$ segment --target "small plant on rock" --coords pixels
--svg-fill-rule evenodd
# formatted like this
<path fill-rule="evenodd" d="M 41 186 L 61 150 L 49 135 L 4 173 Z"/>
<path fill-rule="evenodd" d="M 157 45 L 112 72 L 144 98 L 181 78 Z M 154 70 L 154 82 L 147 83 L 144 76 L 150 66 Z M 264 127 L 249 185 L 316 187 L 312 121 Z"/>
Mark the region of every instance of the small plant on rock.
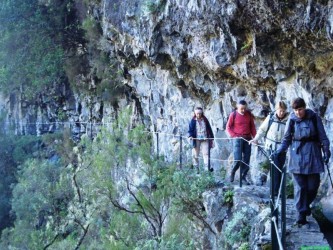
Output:
<path fill-rule="evenodd" d="M 224 203 L 229 204 L 227 205 L 232 205 L 233 203 L 233 198 L 234 194 L 233 190 L 227 190 L 224 194 Z"/>
<path fill-rule="evenodd" d="M 250 250 L 250 246 L 248 242 L 245 242 L 244 244 L 243 242 L 239 248 L 239 250 Z"/>
<path fill-rule="evenodd" d="M 232 218 L 227 224 L 225 230 L 225 240 L 227 244 L 233 247 L 235 245 L 240 246 L 243 244 L 248 242 L 248 240 L 251 230 L 251 217 L 252 219 L 255 212 L 253 209 L 247 207 L 243 207 L 240 211 L 238 211 L 234 214 Z"/>

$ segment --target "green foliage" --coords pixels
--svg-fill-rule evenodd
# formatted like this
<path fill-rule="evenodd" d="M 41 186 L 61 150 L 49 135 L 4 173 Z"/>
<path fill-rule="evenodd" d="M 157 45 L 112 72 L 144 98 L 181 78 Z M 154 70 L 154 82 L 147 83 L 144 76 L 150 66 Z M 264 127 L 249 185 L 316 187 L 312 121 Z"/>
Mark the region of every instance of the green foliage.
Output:
<path fill-rule="evenodd" d="M 102 34 L 102 30 L 99 22 L 97 21 L 92 17 L 88 17 L 83 21 L 82 26 L 83 30 L 85 31 L 86 39 L 90 41 L 94 42 L 98 41 Z"/>
<path fill-rule="evenodd" d="M 10 0 L 3 0 L 0 10 L 0 19 L 3 20 L 0 30 L 0 85 L 3 91 L 9 93 L 14 90 L 21 89 L 26 97 L 33 99 L 40 92 L 44 90 L 49 86 L 63 81 L 64 75 L 63 65 L 64 61 L 64 53 L 63 46 L 66 23 L 65 24 L 66 17 L 69 13 L 67 3 L 70 1 L 50 1 L 48 6 L 43 5 L 37 0 L 18 0 L 14 1 Z"/>
<path fill-rule="evenodd" d="M 265 173 L 268 173 L 270 169 L 271 165 L 271 164 L 269 160 L 264 160 L 266 161 L 261 162 L 259 165 L 260 170 Z"/>
<path fill-rule="evenodd" d="M 60 206 L 54 207 L 54 202 L 57 201 L 62 202 L 70 197 L 70 189 L 68 189 L 68 183 L 61 183 L 60 176 L 62 171 L 67 172 L 56 164 L 45 161 L 29 160 L 21 167 L 18 173 L 18 182 L 13 191 L 13 209 L 18 219 L 25 218 L 31 218 L 31 224 L 37 218 L 39 217 L 41 212 L 46 215 L 54 210 L 59 209 Z M 64 184 L 65 186 L 59 185 Z"/>
<path fill-rule="evenodd" d="M 104 249 L 112 249 L 116 250 L 121 249 L 134 249 L 137 242 L 141 239 L 146 239 L 150 237 L 146 229 L 146 225 L 138 216 L 134 216 L 125 212 L 121 211 L 114 210 L 109 220 L 109 224 L 108 228 L 104 229 L 104 232 L 101 232 L 103 236 L 102 235 L 103 245 L 108 248 Z"/>
<path fill-rule="evenodd" d="M 7 112 L 4 110 L 0 110 L 0 122 L 2 122 L 6 119 L 7 115 Z M 1 71 L 0 73 L 1 74 Z M 1 79 L 1 76 L 0 77 Z"/>
<path fill-rule="evenodd" d="M 0 231 L 7 227 L 11 225 L 12 220 L 9 212 L 11 207 L 10 201 L 11 197 L 11 191 L 10 187 L 15 181 L 16 164 L 13 158 L 13 154 L 12 153 L 14 148 L 13 144 L 15 143 L 11 139 L 5 136 L 0 136 L 0 153 L 1 157 L 0 166 Z"/>
<path fill-rule="evenodd" d="M 168 239 L 162 238 L 161 240 L 157 241 L 151 240 L 145 241 L 143 245 L 139 245 L 134 249 L 137 250 L 150 250 L 154 249 L 165 250 L 177 249 L 178 250 L 192 250 L 197 249 L 194 245 L 193 241 L 188 244 L 188 243 L 179 241 L 179 236 L 176 234 L 172 234 Z"/>
<path fill-rule="evenodd" d="M 218 175 L 222 178 L 220 179 L 225 179 L 227 174 L 227 171 L 225 167 L 223 165 L 220 169 L 220 175 Z"/>
<path fill-rule="evenodd" d="M 177 207 L 173 207 L 169 217 L 168 218 L 169 220 L 164 233 L 163 238 L 164 242 L 170 241 L 175 243 L 171 243 L 173 244 L 178 244 L 179 247 L 183 247 L 183 249 L 198 249 L 194 247 L 197 243 L 195 239 L 195 231 L 193 223 L 189 220 L 188 221 L 188 216 L 186 216 L 177 209 Z M 175 249 L 173 248 L 168 248 L 171 249 Z"/>
<path fill-rule="evenodd" d="M 59 232 L 65 230 L 63 221 L 67 213 L 67 203 L 71 198 L 72 194 L 69 181 L 65 178 L 61 178 L 61 175 L 66 175 L 67 171 L 56 163 L 52 163 L 48 161 L 30 160 L 23 164 L 18 172 L 17 177 L 18 182 L 13 189 L 12 210 L 16 217 L 14 228 L 6 230 L 1 240 L 2 246 L 6 249 L 12 247 L 20 249 L 28 248 L 29 249 L 42 249 L 54 239 Z"/>
<path fill-rule="evenodd" d="M 33 157 L 37 151 L 38 154 L 38 151 L 40 143 L 40 138 L 31 135 L 27 135 L 25 136 L 17 136 L 14 143 L 14 149 L 12 153 L 13 155 L 13 159 L 18 165 L 24 163 L 24 161 L 28 159 Z"/>
<path fill-rule="evenodd" d="M 246 44 L 245 42 L 241 48 L 241 51 L 243 51 L 251 47 L 252 45 L 252 41 L 247 41 Z"/>
<path fill-rule="evenodd" d="M 109 54 L 103 51 L 98 51 L 99 55 L 95 57 L 96 58 L 90 62 L 93 68 L 93 73 L 98 81 L 97 82 L 96 90 L 96 94 L 102 96 L 104 100 L 108 101 L 112 103 L 116 103 L 119 96 L 124 93 L 125 87 L 121 83 L 121 79 L 123 72 L 119 68 L 119 64 L 115 58 L 110 58 Z"/>
<path fill-rule="evenodd" d="M 55 235 L 61 231 L 66 229 L 64 221 L 67 213 L 67 203 L 72 197 L 70 184 L 71 180 L 67 178 L 69 169 L 62 169 L 60 157 L 52 157 L 52 160 L 45 161 L 39 159 L 46 158 L 50 158 L 58 146 L 63 149 L 66 143 L 61 143 L 62 135 L 56 134 L 49 134 L 41 137 L 31 136 L 2 136 L 0 140 L 0 153 L 3 157 L 0 165 L 4 164 L 2 169 L 7 170 L 3 173 L 4 183 L 0 177 L 0 186 L 6 187 L 6 192 L 1 193 L 5 202 L 0 204 L 7 206 L 2 210 L 0 208 L 1 224 L 8 228 L 3 231 L 0 249 L 8 249 L 8 246 L 30 246 L 30 249 L 41 249 L 43 245 L 47 245 Z M 8 227 L 12 225 L 9 215 L 10 208 L 12 213 L 16 218 L 13 229 Z M 57 238 L 61 238 L 58 234 Z"/>
<path fill-rule="evenodd" d="M 67 133 L 42 136 L 42 145 L 50 154 L 43 153 L 43 158 L 24 160 L 17 174 L 17 184 L 13 185 L 12 212 L 16 217 L 13 227 L 5 228 L 0 243 L 0 249 L 116 249 L 197 249 L 202 245 L 195 236 L 204 229 L 211 230 L 203 206 L 202 193 L 213 186 L 214 178 L 210 172 L 205 172 L 198 176 L 194 172 L 177 169 L 176 165 L 165 161 L 163 157 L 157 157 L 152 154 L 152 145 L 151 134 L 144 131 L 144 127 L 140 125 L 133 126 L 131 120 L 132 116 L 129 109 L 118 115 L 118 119 L 106 130 L 101 131 L 95 139 L 83 138 L 79 144 L 74 144 Z M 231 194 L 227 196 L 227 199 L 231 199 Z"/>
<path fill-rule="evenodd" d="M 262 250 L 272 250 L 273 249 L 271 244 L 266 244 L 262 246 L 261 245 Z"/>
<path fill-rule="evenodd" d="M 243 242 L 239 248 L 239 250 L 250 250 L 250 244 L 247 242 L 244 243 Z"/>
<path fill-rule="evenodd" d="M 211 231 L 213 231 L 209 225 L 206 220 L 206 213 L 204 208 L 203 201 L 202 193 L 214 185 L 214 178 L 211 172 L 202 172 L 199 177 L 193 174 L 196 173 L 192 170 L 191 172 L 185 171 L 176 171 L 173 176 L 173 186 L 172 184 L 173 192 L 173 208 L 177 213 L 181 214 L 186 218 L 193 222 L 193 226 L 190 231 L 195 231 L 194 227 L 205 228 Z"/>
<path fill-rule="evenodd" d="M 247 207 L 243 207 L 241 210 L 234 213 L 232 219 L 227 224 L 225 230 L 225 239 L 227 243 L 231 246 L 238 245 L 238 246 L 244 243 L 248 242 L 248 238 L 250 234 L 251 230 L 251 219 L 252 219 L 254 215 L 254 211 L 251 209 Z"/>
<path fill-rule="evenodd" d="M 175 191 L 176 189 L 181 195 L 185 195 L 188 197 L 180 197 L 186 199 L 192 202 L 202 202 L 202 192 L 206 190 L 208 188 L 214 183 L 214 179 L 213 175 L 208 172 L 203 172 L 200 176 L 190 175 L 189 176 L 189 172 L 179 171 L 175 172 L 173 179 L 174 187 Z"/>
<path fill-rule="evenodd" d="M 163 157 L 155 157 L 151 153 L 151 141 L 150 134 L 145 132 L 143 126 L 130 127 L 129 122 L 131 115 L 129 111 L 121 114 L 110 130 L 101 132 L 93 142 L 86 140 L 78 147 L 85 150 L 79 154 L 79 162 L 78 169 L 82 169 L 77 176 L 78 186 L 82 187 L 81 193 L 92 207 L 98 206 L 93 221 L 101 221 L 107 215 L 108 226 L 103 230 L 102 245 L 110 249 L 150 249 L 150 247 L 158 247 L 158 249 L 166 249 L 170 246 L 184 246 L 183 249 L 193 249 L 193 236 L 190 232 L 195 231 L 195 223 L 205 226 L 205 213 L 202 209 L 202 192 L 211 186 L 213 181 L 213 176 L 207 172 L 200 177 L 193 176 L 189 177 L 190 173 L 177 170 L 175 166 L 164 161 Z M 93 229 L 97 225 L 92 225 Z"/>
<path fill-rule="evenodd" d="M 93 4 L 100 4 L 101 0 L 83 0 L 83 1 L 86 5 Z"/>
<path fill-rule="evenodd" d="M 145 2 L 145 6 L 148 12 L 152 14 L 157 14 L 163 11 L 165 7 L 166 3 L 166 1 L 164 0 L 148 0 Z"/>
<path fill-rule="evenodd" d="M 53 156 L 55 156 L 65 165 L 71 164 L 77 160 L 77 156 L 73 150 L 75 144 L 72 138 L 71 132 L 69 128 L 64 128 L 64 130 L 58 133 L 46 134 L 44 134 L 40 137 L 39 137 L 42 141 L 42 146 L 43 146 L 45 150 L 40 151 L 40 154 L 45 158 L 49 158 Z"/>
<path fill-rule="evenodd" d="M 233 198 L 234 194 L 233 190 L 227 190 L 224 194 L 224 202 L 230 205 L 234 204 L 233 203 Z"/>
<path fill-rule="evenodd" d="M 89 71 L 89 66 L 87 56 L 86 54 L 80 54 L 78 55 L 73 52 L 68 54 L 70 55 L 66 58 L 64 66 L 66 74 L 67 77 L 72 86 L 75 87 L 78 80 L 77 79 L 79 75 L 84 75 L 88 73 Z"/>
<path fill-rule="evenodd" d="M 25 161 L 29 158 L 36 156 L 36 152 L 40 143 L 40 139 L 36 137 L 32 136 L 24 136 L 2 135 L 0 138 L 0 153 L 1 157 L 0 166 L 0 223 L 0 230 L 12 224 L 12 218 L 10 215 L 11 204 L 10 201 L 12 195 L 11 190 L 11 185 L 16 182 L 16 177 L 17 166 Z"/>
<path fill-rule="evenodd" d="M 85 48 L 89 57 L 89 62 L 87 57 L 83 55 L 76 55 L 68 59 L 66 63 L 66 72 L 72 85 L 84 91 L 94 91 L 96 95 L 101 96 L 105 100 L 110 101 L 113 105 L 117 102 L 120 95 L 124 93 L 124 87 L 121 83 L 121 78 L 123 77 L 123 73 L 120 69 L 120 65 L 117 58 L 104 51 L 101 48 L 102 38 L 102 33 L 103 31 L 99 20 L 92 16 L 88 16 L 83 20 L 82 27 L 86 41 Z M 88 85 L 88 87 L 78 85 L 76 78 L 82 71 L 85 74 L 89 74 L 94 81 L 94 86 Z"/>
<path fill-rule="evenodd" d="M 292 177 L 291 179 L 290 175 L 286 175 L 286 198 L 292 199 L 294 196 L 294 187 Z"/>

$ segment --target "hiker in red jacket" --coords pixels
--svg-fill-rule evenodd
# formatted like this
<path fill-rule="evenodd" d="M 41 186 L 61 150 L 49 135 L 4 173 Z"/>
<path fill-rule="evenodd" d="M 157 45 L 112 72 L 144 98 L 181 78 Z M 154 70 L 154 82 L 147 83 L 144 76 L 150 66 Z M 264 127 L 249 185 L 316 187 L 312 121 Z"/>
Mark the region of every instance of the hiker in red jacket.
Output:
<path fill-rule="evenodd" d="M 247 180 L 246 176 L 249 170 L 249 165 L 251 153 L 251 146 L 248 141 L 255 137 L 256 133 L 256 130 L 254 122 L 254 118 L 251 112 L 247 108 L 247 104 L 245 100 L 241 100 L 237 105 L 237 109 L 232 113 L 230 115 L 226 127 L 227 133 L 233 138 L 237 138 L 233 141 L 233 145 L 234 163 L 232 169 L 230 178 L 230 182 L 234 182 L 235 173 L 240 167 L 242 181 L 246 184 L 250 186 L 250 182 Z"/>

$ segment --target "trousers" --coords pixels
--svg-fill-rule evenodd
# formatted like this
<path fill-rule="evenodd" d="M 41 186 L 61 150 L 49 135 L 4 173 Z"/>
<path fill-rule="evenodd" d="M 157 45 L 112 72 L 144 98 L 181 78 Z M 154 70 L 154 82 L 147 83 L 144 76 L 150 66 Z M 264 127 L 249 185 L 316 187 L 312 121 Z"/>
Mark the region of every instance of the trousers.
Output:
<path fill-rule="evenodd" d="M 240 168 L 242 178 L 243 176 L 244 178 L 249 170 L 249 165 L 251 153 L 251 145 L 246 141 L 240 138 L 241 139 L 235 139 L 233 145 L 234 164 L 233 163 L 232 171 L 233 173 L 237 171 Z"/>
<path fill-rule="evenodd" d="M 295 174 L 294 172 L 293 176 L 294 182 L 294 190 L 295 192 L 294 197 L 296 208 L 299 214 L 306 215 L 310 214 L 311 212 L 310 205 L 314 200 L 316 197 L 320 183 L 320 174 L 307 174 L 309 175 L 301 174 Z"/>
<path fill-rule="evenodd" d="M 207 140 L 197 140 L 196 143 L 196 148 L 195 146 L 192 150 L 192 154 L 193 166 L 198 166 L 199 162 L 199 160 L 198 158 L 201 150 L 203 156 L 203 160 L 206 167 L 208 165 L 209 141 Z"/>

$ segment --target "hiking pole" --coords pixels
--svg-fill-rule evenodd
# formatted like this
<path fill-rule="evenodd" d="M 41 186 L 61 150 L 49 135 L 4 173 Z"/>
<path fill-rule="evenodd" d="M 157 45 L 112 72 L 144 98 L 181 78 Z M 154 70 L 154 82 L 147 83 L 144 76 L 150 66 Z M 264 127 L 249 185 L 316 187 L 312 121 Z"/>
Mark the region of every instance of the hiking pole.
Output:
<path fill-rule="evenodd" d="M 328 163 L 325 163 L 325 166 L 326 164 L 328 174 L 332 188 L 333 190 L 333 184 L 331 176 L 329 169 Z"/>

